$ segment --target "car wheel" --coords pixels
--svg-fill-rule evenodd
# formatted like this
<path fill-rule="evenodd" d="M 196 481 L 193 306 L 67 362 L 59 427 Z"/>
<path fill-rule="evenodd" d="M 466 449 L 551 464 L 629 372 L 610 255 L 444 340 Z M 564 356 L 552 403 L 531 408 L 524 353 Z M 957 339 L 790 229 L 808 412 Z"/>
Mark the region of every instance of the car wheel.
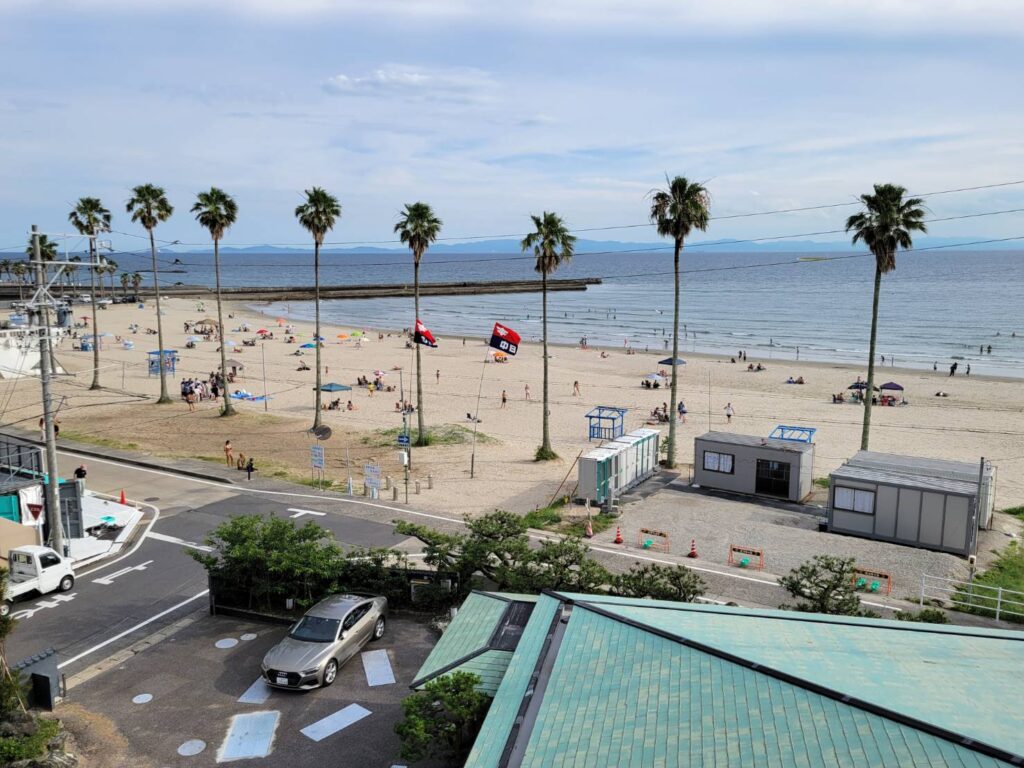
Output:
<path fill-rule="evenodd" d="M 332 658 L 327 664 L 324 670 L 323 677 L 322 687 L 328 687 L 335 681 L 338 671 L 338 662 Z"/>
<path fill-rule="evenodd" d="M 75 582 L 74 576 L 68 575 L 62 578 L 59 584 L 59 591 L 66 592 L 70 590 L 73 586 Z"/>
<path fill-rule="evenodd" d="M 386 623 L 384 617 L 379 617 L 374 627 L 372 638 L 374 640 L 380 640 L 383 636 L 385 632 L 385 627 Z"/>

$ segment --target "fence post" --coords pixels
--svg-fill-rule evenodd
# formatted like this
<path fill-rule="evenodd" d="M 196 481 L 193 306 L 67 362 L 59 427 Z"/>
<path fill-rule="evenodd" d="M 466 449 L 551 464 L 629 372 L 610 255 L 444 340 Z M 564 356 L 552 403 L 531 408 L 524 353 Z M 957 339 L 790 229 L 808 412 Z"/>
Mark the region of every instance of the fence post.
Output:
<path fill-rule="evenodd" d="M 925 585 L 926 575 L 922 573 L 921 582 L 920 600 L 919 604 L 922 609 L 924 607 L 925 593 Z"/>
<path fill-rule="evenodd" d="M 1003 589 L 1002 587 L 997 587 L 997 599 L 995 617 L 997 621 L 1000 619 L 1001 605 L 1001 601 Z"/>

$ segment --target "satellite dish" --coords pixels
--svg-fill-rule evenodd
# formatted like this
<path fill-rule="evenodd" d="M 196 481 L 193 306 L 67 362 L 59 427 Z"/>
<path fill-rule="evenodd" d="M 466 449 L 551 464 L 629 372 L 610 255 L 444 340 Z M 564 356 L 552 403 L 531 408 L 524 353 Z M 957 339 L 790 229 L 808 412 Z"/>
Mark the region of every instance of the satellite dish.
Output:
<path fill-rule="evenodd" d="M 322 425 L 312 430 L 317 439 L 323 441 L 329 439 L 332 435 L 332 428 L 326 425 Z"/>

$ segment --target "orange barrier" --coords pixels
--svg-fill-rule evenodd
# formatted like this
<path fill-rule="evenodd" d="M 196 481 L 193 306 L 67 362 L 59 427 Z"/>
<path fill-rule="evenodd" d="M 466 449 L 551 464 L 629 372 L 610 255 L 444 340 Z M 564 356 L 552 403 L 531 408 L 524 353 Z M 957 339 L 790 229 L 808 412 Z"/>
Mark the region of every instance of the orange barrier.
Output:
<path fill-rule="evenodd" d="M 765 561 L 763 549 L 730 544 L 727 563 L 742 568 L 753 568 L 759 570 L 764 570 Z"/>
<path fill-rule="evenodd" d="M 637 533 L 636 540 L 636 546 L 639 548 L 660 551 L 666 553 L 670 553 L 670 539 L 669 534 L 658 530 L 645 528 L 640 528 Z"/>
<path fill-rule="evenodd" d="M 893 581 L 890 573 L 884 571 L 854 566 L 853 585 L 856 590 L 863 590 L 876 593 L 882 591 L 882 581 L 885 585 L 884 594 L 888 595 L 891 594 L 893 587 Z"/>

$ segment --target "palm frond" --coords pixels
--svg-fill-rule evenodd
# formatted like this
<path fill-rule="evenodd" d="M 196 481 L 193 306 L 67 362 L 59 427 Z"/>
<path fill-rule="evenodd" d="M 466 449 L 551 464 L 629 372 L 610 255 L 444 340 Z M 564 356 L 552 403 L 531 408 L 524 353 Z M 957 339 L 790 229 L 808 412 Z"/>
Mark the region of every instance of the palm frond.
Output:
<path fill-rule="evenodd" d="M 906 188 L 893 184 L 875 184 L 872 193 L 861 194 L 860 198 L 865 210 L 849 217 L 845 227 L 847 232 L 852 232 L 852 245 L 862 241 L 876 258 L 876 267 L 884 274 L 894 270 L 896 266 L 896 252 L 900 249 L 908 250 L 913 247 L 912 232 L 928 232 L 924 219 L 927 210 L 921 198 L 905 198 Z"/>

